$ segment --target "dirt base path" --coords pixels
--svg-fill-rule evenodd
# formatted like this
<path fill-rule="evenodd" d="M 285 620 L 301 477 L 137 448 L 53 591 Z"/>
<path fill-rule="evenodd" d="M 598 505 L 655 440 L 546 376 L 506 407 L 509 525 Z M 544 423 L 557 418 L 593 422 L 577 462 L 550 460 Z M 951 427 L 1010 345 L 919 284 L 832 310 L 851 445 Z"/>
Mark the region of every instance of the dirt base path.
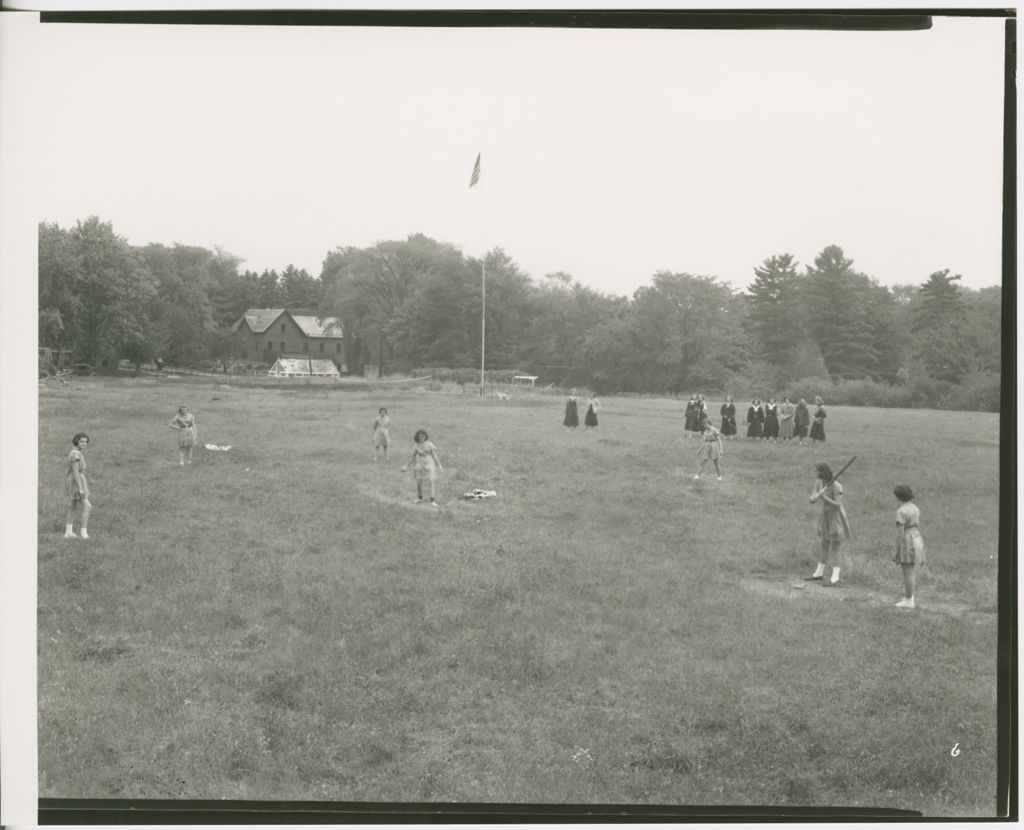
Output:
<path fill-rule="evenodd" d="M 776 579 L 745 577 L 739 580 L 740 587 L 751 593 L 778 597 L 793 601 L 849 602 L 891 609 L 893 613 L 935 613 L 953 616 L 977 623 L 996 620 L 996 613 L 976 610 L 965 604 L 929 598 L 917 602 L 916 608 L 912 610 L 897 608 L 894 604 L 899 597 L 895 593 L 875 591 L 847 583 L 838 588 L 827 588 L 816 582 L 806 581 L 800 578 Z"/>

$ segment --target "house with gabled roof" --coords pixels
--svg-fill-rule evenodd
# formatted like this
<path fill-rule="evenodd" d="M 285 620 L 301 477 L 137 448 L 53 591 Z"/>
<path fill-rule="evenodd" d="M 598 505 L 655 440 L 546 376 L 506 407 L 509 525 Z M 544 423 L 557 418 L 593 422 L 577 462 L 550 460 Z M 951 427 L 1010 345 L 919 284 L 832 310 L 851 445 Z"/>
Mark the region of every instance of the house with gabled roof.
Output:
<path fill-rule="evenodd" d="M 273 364 L 280 358 L 328 359 L 341 371 L 345 371 L 344 331 L 341 321 L 335 317 L 324 317 L 312 311 L 294 310 L 279 308 L 254 308 L 246 311 L 231 327 L 235 341 L 235 350 L 238 358 Z"/>

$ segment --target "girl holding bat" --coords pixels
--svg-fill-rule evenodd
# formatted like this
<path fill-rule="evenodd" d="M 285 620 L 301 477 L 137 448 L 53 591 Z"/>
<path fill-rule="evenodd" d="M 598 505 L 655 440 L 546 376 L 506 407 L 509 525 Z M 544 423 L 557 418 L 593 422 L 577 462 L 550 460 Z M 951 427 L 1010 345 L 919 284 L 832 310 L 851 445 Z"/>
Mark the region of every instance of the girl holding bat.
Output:
<path fill-rule="evenodd" d="M 809 502 L 813 503 L 820 501 L 822 505 L 822 511 L 817 524 L 817 533 L 820 543 L 821 552 L 813 575 L 804 579 L 812 581 L 822 581 L 823 587 L 838 587 L 840 577 L 841 543 L 852 536 L 845 509 L 842 504 L 843 488 L 827 463 L 817 463 L 816 470 L 818 477 Z M 828 581 L 824 579 L 826 566 L 831 566 L 831 575 Z M 844 472 L 852 460 L 840 472 Z"/>

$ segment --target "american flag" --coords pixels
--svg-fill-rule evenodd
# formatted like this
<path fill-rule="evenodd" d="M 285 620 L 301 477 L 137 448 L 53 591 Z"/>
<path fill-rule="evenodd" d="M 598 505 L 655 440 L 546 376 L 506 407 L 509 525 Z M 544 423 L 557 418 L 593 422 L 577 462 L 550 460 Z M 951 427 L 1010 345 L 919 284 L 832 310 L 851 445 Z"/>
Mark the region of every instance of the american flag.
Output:
<path fill-rule="evenodd" d="M 479 152 L 472 171 L 469 187 L 471 188 L 478 183 L 480 176 L 480 169 L 481 157 Z"/>

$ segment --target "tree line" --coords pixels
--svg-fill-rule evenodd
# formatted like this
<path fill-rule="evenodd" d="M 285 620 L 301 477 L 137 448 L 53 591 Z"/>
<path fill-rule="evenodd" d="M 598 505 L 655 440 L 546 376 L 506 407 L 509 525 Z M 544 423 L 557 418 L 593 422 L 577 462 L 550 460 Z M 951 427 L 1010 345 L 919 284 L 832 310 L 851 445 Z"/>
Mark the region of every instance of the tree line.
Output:
<path fill-rule="evenodd" d="M 45 221 L 39 225 L 39 345 L 73 350 L 80 361 L 96 364 L 103 358 L 126 358 L 138 365 L 158 358 L 173 366 L 230 366 L 234 356 L 230 326 L 250 307 L 279 307 L 340 317 L 344 326 L 348 370 L 360 373 L 370 365 L 380 374 L 480 367 L 481 267 L 486 266 L 486 368 L 539 375 L 543 384 L 587 386 L 602 393 L 680 394 L 698 390 L 744 396 L 794 392 L 812 386 L 838 403 L 998 409 L 1000 382 L 1001 288 L 966 289 L 948 268 L 920 276 L 920 281 L 889 288 L 857 270 L 839 245 L 828 245 L 805 267 L 787 253 L 772 255 L 752 268 L 750 285 L 738 291 L 714 276 L 660 270 L 630 297 L 601 293 L 560 272 L 533 279 L 500 247 L 488 252 L 483 263 L 451 245 L 417 234 L 364 248 L 338 247 L 326 253 L 319 276 L 289 265 L 283 270 L 239 271 L 240 258 L 221 250 L 179 244 L 132 246 L 103 221 L 93 216 L 66 229 Z"/>

